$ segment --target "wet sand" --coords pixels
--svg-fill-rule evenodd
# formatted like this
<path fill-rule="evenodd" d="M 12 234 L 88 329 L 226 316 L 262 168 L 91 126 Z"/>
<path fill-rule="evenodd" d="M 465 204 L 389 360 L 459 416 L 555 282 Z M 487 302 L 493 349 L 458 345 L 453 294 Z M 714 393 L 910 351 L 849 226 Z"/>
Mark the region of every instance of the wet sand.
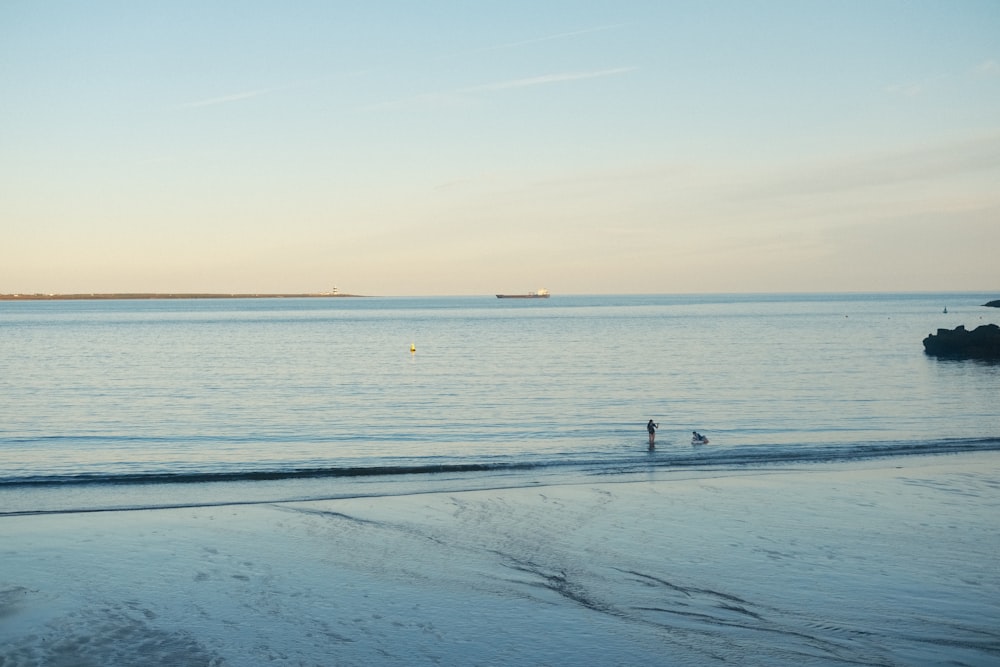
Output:
<path fill-rule="evenodd" d="M 35 665 L 561 665 L 721 665 L 996 665 L 1000 654 L 1000 455 L 972 454 L 771 470 L 658 472 L 647 475 L 599 476 L 585 483 L 351 499 L 176 509 L 0 517 L 0 663 L 5 667 Z"/>

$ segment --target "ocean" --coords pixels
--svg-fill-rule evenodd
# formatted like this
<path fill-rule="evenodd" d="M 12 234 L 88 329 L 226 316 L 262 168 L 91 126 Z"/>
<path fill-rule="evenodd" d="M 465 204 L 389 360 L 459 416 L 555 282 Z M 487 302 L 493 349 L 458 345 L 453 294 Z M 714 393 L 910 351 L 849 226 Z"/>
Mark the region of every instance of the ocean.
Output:
<path fill-rule="evenodd" d="M 173 505 L 172 493 L 209 502 L 285 495 L 288 484 L 201 487 L 208 482 L 295 482 L 292 494 L 300 498 L 307 479 L 321 497 L 349 494 L 358 486 L 405 480 L 427 483 L 448 473 L 474 479 L 525 469 L 551 474 L 711 465 L 738 466 L 1000 449 L 1000 364 L 935 359 L 924 355 L 921 340 L 935 329 L 997 321 L 997 311 L 982 306 L 991 294 L 907 294 L 563 296 L 534 300 L 499 300 L 492 297 L 77 301 L 0 303 L 0 512 L 69 509 L 82 497 L 95 508 L 109 487 L 119 507 L 130 489 L 145 485 L 140 496 Z M 660 423 L 655 453 L 647 452 L 646 420 Z M 694 429 L 710 437 L 710 447 L 691 447 Z"/>
<path fill-rule="evenodd" d="M 1000 321 L 989 293 L 565 296 L 523 301 L 480 297 L 413 297 L 0 302 L 0 666 L 64 665 L 705 665 L 1000 665 L 1000 364 L 926 356 L 921 339 L 937 330 Z M 646 420 L 659 422 L 655 451 L 647 448 Z M 692 445 L 694 430 L 709 437 L 709 445 Z"/>

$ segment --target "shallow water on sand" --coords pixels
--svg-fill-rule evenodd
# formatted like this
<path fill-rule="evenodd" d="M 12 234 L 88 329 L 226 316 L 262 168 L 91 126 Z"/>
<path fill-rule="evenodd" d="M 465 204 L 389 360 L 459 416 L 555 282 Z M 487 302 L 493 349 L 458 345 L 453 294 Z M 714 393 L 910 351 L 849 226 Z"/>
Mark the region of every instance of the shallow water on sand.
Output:
<path fill-rule="evenodd" d="M 74 656 L 77 664 L 292 665 L 568 664 L 929 665 L 991 665 L 1000 660 L 1000 524 L 1000 461 L 995 454 L 966 455 L 730 473 L 688 471 L 606 476 L 590 482 L 509 489 L 241 506 L 0 518 L 4 532 L 0 638 L 4 666 L 50 665 Z"/>

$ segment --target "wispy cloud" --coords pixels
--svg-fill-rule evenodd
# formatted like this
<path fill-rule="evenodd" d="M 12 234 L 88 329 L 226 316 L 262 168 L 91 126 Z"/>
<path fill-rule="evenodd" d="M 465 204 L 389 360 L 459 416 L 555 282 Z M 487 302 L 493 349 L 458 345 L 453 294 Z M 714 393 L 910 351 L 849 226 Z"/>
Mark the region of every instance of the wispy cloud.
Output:
<path fill-rule="evenodd" d="M 425 93 L 405 98 L 365 105 L 357 110 L 362 111 L 399 110 L 408 111 L 424 111 L 451 108 L 464 108 L 471 105 L 470 97 L 456 93 Z"/>
<path fill-rule="evenodd" d="M 627 23 L 618 23 L 570 31 L 517 41 L 485 48 L 481 49 L 482 51 L 497 50 L 562 39 L 605 31 L 619 28 L 628 25 Z"/>
<path fill-rule="evenodd" d="M 254 98 L 272 93 L 281 88 L 271 88 L 243 92 L 222 96 L 181 104 L 176 107 L 179 109 L 189 109 L 220 105 Z"/>
<path fill-rule="evenodd" d="M 633 71 L 637 67 L 621 67 L 581 72 L 568 72 L 551 74 L 505 81 L 479 85 L 465 88 L 457 92 L 464 93 L 488 92 L 550 84 L 587 79 L 618 75 Z"/>
<path fill-rule="evenodd" d="M 405 98 L 362 106 L 361 111 L 395 109 L 426 110 L 440 108 L 457 108 L 466 107 L 476 102 L 469 95 L 589 79 L 617 75 L 633 71 L 639 68 L 633 66 L 601 69 L 588 71 L 557 73 L 470 86 L 453 90 L 428 92 Z M 577 29 L 463 51 L 441 56 L 438 60 L 467 56 L 474 54 L 516 48 L 529 45 L 565 39 L 622 28 L 631 24 L 623 22 Z M 229 101 L 226 97 L 219 101 Z"/>
<path fill-rule="evenodd" d="M 515 48 L 552 41 L 561 40 L 620 28 L 629 25 L 628 23 L 617 23 L 568 31 L 515 41 L 476 48 L 446 55 L 441 58 L 464 57 L 472 54 L 489 52 Z"/>
<path fill-rule="evenodd" d="M 478 93 L 487 93 L 590 79 L 619 75 L 634 71 L 638 67 L 619 67 L 587 71 L 557 73 L 470 86 L 448 92 L 426 93 L 403 99 L 365 106 L 362 110 L 394 109 L 413 109 L 426 110 L 431 108 L 458 107 L 467 106 L 473 103 L 472 96 Z"/>
<path fill-rule="evenodd" d="M 745 195 L 763 197 L 833 194 L 908 184 L 946 181 L 951 179 L 1000 171 L 1000 134 L 984 134 L 944 143 L 918 146 L 892 153 L 861 155 L 821 163 L 796 165 L 794 172 L 781 172 L 765 176 L 753 183 L 741 186 Z"/>
<path fill-rule="evenodd" d="M 991 77 L 1000 76 L 1000 62 L 990 59 L 981 63 L 974 68 L 975 73 L 980 76 L 987 77 Z"/>
<path fill-rule="evenodd" d="M 911 83 L 907 84 L 893 84 L 886 87 L 886 92 L 891 95 L 910 97 L 916 97 L 924 92 L 924 86 L 919 83 Z"/>
<path fill-rule="evenodd" d="M 266 88 L 262 88 L 188 102 L 176 105 L 174 109 L 191 109 L 223 105 L 243 101 L 277 93 L 324 85 L 334 81 L 358 77 L 366 74 L 367 70 L 353 70 L 349 71 L 335 72 L 327 75 L 295 81 Z"/>

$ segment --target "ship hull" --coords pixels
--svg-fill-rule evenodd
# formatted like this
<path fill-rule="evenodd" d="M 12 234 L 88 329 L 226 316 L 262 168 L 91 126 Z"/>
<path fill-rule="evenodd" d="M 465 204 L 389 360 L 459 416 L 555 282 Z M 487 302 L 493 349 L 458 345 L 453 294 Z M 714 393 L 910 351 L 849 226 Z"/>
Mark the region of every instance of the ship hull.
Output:
<path fill-rule="evenodd" d="M 542 299 L 549 298 L 549 294 L 498 294 L 495 296 L 499 299 Z"/>

